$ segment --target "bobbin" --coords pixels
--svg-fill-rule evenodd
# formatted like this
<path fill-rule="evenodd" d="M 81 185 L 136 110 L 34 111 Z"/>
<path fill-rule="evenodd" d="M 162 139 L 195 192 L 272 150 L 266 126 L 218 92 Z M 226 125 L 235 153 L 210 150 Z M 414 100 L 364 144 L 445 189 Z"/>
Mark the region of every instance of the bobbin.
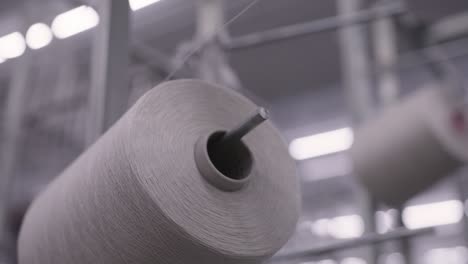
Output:
<path fill-rule="evenodd" d="M 446 98 L 442 87 L 436 86 L 426 86 L 399 102 L 385 109 L 381 115 L 369 121 L 357 130 L 355 134 L 355 139 L 350 151 L 356 177 L 373 196 L 390 206 L 399 207 L 409 199 L 425 190 L 443 178 L 449 176 L 464 163 L 468 161 L 468 130 L 460 131 L 456 129 L 452 119 L 457 110 Z"/>
<path fill-rule="evenodd" d="M 263 263 L 280 249 L 294 232 L 300 210 L 300 195 L 295 166 L 279 133 L 267 119 L 266 112 L 236 92 L 198 80 L 179 80 L 164 83 L 151 90 L 138 100 L 122 118 L 63 172 L 32 204 L 26 215 L 18 243 L 20 264 L 123 264 L 128 263 L 151 264 L 155 262 L 168 263 L 199 263 L 252 264 Z"/>

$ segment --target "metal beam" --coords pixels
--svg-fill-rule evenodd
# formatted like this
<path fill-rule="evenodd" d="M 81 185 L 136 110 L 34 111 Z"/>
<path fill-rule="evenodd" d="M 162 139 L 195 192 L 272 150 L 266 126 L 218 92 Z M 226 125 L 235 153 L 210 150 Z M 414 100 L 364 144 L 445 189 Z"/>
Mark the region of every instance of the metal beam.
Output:
<path fill-rule="evenodd" d="M 439 64 L 449 62 L 461 58 L 468 56 L 468 38 L 458 40 L 449 42 L 447 42 L 442 44 L 432 45 L 415 51 L 411 51 L 400 55 L 398 62 L 396 66 L 399 70 L 407 70 L 418 67 L 427 66 L 431 64 Z M 436 59 L 432 58 L 429 58 L 424 54 L 428 54 L 430 49 L 434 49 L 432 48 L 437 48 L 447 50 L 445 58 L 440 58 Z M 377 72 L 384 69 L 376 69 Z"/>
<path fill-rule="evenodd" d="M 193 74 L 184 67 L 182 69 L 178 69 L 174 74 L 175 68 L 171 58 L 169 56 L 155 48 L 148 45 L 140 41 L 134 41 L 131 46 L 131 57 L 133 61 L 144 64 L 147 67 L 155 74 L 165 77 L 173 72 L 173 78 L 187 78 L 192 76 Z"/>
<path fill-rule="evenodd" d="M 367 38 L 365 28 L 363 25 L 353 23 L 340 28 L 338 32 L 340 51 L 341 49 L 343 82 L 354 126 L 357 127 L 371 116 L 374 110 L 373 106 L 371 77 L 372 73 L 370 66 L 370 61 L 368 51 Z M 375 213 L 377 210 L 377 201 L 363 188 L 358 185 L 355 191 L 358 205 L 363 219 L 366 233 L 376 233 L 376 224 Z M 363 0 L 337 0 L 338 14 L 343 20 L 356 14 L 360 10 Z M 377 264 L 379 255 L 378 245 L 370 245 L 366 258 L 368 263 L 373 264 Z"/>
<path fill-rule="evenodd" d="M 369 50 L 365 28 L 361 25 L 355 24 L 351 24 L 341 28 L 338 33 L 340 51 L 341 49 L 343 82 L 347 96 L 349 100 L 349 105 L 355 125 L 359 125 L 371 115 L 374 111 L 372 95 L 371 70 L 368 50 Z M 351 16 L 359 9 L 361 0 L 337 0 L 338 11 L 341 17 L 345 18 Z"/>
<path fill-rule="evenodd" d="M 340 251 L 350 249 L 377 244 L 404 238 L 410 238 L 433 234 L 435 229 L 429 228 L 414 230 L 410 230 L 402 228 L 383 234 L 378 234 L 376 233 L 368 234 L 360 238 L 354 239 L 350 239 L 336 242 L 326 245 L 313 248 L 313 249 L 276 256 L 272 259 L 272 262 L 294 261 L 304 260 L 308 260 L 325 255 L 336 253 Z"/>
<path fill-rule="evenodd" d="M 399 80 L 395 65 L 398 63 L 398 53 L 394 20 L 390 17 L 382 17 L 377 19 L 372 23 L 374 48 L 376 67 L 382 70 L 377 73 L 377 90 L 378 96 L 381 106 L 387 106 L 393 104 L 397 99 L 399 92 Z M 380 1 L 379 4 L 388 3 L 388 1 Z"/>
<path fill-rule="evenodd" d="M 197 7 L 196 40 L 202 43 L 206 43 L 215 40 L 224 29 L 223 27 L 225 19 L 224 16 L 224 0 L 197 0 Z"/>
<path fill-rule="evenodd" d="M 431 34 L 431 28 L 421 22 L 409 12 L 406 20 L 402 19 L 398 20 L 401 32 L 406 38 L 410 40 L 412 45 L 416 48 L 420 49 L 416 54 L 420 57 L 436 77 L 440 79 L 448 88 L 444 90 L 448 99 L 455 104 L 464 104 L 463 99 L 466 93 L 464 86 L 463 78 L 461 72 L 457 69 L 456 65 L 452 63 L 452 59 L 442 47 L 439 43 L 449 39 L 440 38 L 442 39 L 433 38 Z"/>
<path fill-rule="evenodd" d="M 394 240 L 399 243 L 397 245 L 403 258 L 405 264 L 409 264 L 413 262 L 412 246 L 409 237 L 401 237 L 400 239 Z M 404 206 L 395 209 L 397 210 L 396 219 L 394 219 L 396 224 L 396 228 L 405 228 L 405 225 L 403 219 L 403 214 Z"/>
<path fill-rule="evenodd" d="M 234 71 L 230 66 L 226 55 L 221 44 L 221 40 L 226 38 L 227 33 L 224 27 L 225 20 L 224 13 L 224 0 L 198 0 L 197 5 L 197 26 L 195 38 L 191 46 L 190 53 L 195 48 L 201 47 L 195 71 L 198 78 L 232 88 L 237 89 L 241 88 L 240 82 Z"/>
<path fill-rule="evenodd" d="M 1 242 L 5 242 L 6 226 L 6 216 L 10 200 L 11 192 L 10 192 L 14 176 L 17 157 L 20 150 L 22 130 L 26 106 L 26 101 L 29 77 L 28 79 L 31 68 L 31 55 L 27 52 L 22 57 L 15 60 L 13 70 L 12 76 L 4 110 L 4 116 L 2 130 L 2 149 L 0 159 L 0 238 Z"/>
<path fill-rule="evenodd" d="M 274 43 L 279 41 L 283 41 L 318 33 L 336 30 L 348 26 L 367 23 L 379 18 L 400 15 L 406 13 L 406 6 L 399 1 L 389 4 L 376 6 L 366 10 L 356 11 L 355 13 L 344 16 L 339 16 L 326 18 L 309 22 L 286 26 L 233 38 L 228 42 L 223 44 L 226 48 L 233 51 L 238 50 L 257 47 Z"/>
<path fill-rule="evenodd" d="M 376 20 L 372 24 L 375 60 L 376 68 L 380 70 L 376 72 L 377 91 L 380 108 L 385 108 L 393 104 L 397 101 L 400 90 L 399 76 L 397 71 L 398 59 L 399 55 L 398 53 L 396 27 L 394 18 L 390 17 L 383 17 Z M 412 263 L 412 257 L 411 244 L 408 237 L 402 237 L 399 239 L 395 240 L 402 256 L 405 264 L 409 264 Z M 398 215 L 396 217 L 396 226 L 400 228 L 405 228 L 401 214 L 403 208 L 397 208 Z M 389 0 L 382 0 L 377 3 L 380 4 L 385 4 L 389 2 Z"/>
<path fill-rule="evenodd" d="M 464 37 L 468 36 L 468 12 L 464 12 L 446 17 L 429 26 L 427 34 L 427 41 L 434 43 L 447 41 Z"/>
<path fill-rule="evenodd" d="M 435 63 L 443 63 L 461 58 L 468 57 L 468 48 L 464 47 L 468 45 L 468 39 L 459 39 L 461 40 L 452 41 L 432 46 L 419 50 L 407 52 L 400 55 L 393 66 L 393 71 L 408 70 L 418 67 L 423 67 Z M 82 92 L 77 92 L 76 94 L 59 101 L 53 100 L 40 105 L 37 109 L 31 112 L 28 118 L 29 122 L 40 121 L 54 115 L 66 114 L 75 111 L 86 104 L 87 94 Z M 437 60 L 426 58 L 423 54 L 427 53 L 427 50 L 434 47 L 438 47 L 442 49 L 447 49 L 446 58 Z M 381 72 L 388 70 L 388 66 L 382 66 L 376 65 L 372 74 L 379 76 Z M 455 48 L 451 46 L 457 46 Z"/>
<path fill-rule="evenodd" d="M 171 62 L 170 56 L 164 53 L 140 40 L 141 41 L 133 41 L 129 51 L 131 59 L 135 61 L 143 64 L 147 66 L 154 73 L 158 75 L 167 75 L 173 72 L 174 68 Z M 101 9 L 98 1 L 92 3 L 87 0 L 68 0 L 70 4 L 74 6 L 85 5 L 91 6 L 98 9 L 99 13 Z M 186 69 L 178 70 L 178 74 L 174 74 L 174 78 L 181 78 L 189 76 Z"/>
<path fill-rule="evenodd" d="M 95 41 L 93 47 L 91 71 L 91 85 L 89 97 L 89 111 L 87 131 L 87 143 L 89 144 L 93 142 L 115 122 L 126 111 L 129 95 L 129 80 L 128 76 L 129 62 L 129 28 L 130 10 L 128 1 L 122 1 L 104 0 L 99 2 L 100 23 L 96 31 Z"/>

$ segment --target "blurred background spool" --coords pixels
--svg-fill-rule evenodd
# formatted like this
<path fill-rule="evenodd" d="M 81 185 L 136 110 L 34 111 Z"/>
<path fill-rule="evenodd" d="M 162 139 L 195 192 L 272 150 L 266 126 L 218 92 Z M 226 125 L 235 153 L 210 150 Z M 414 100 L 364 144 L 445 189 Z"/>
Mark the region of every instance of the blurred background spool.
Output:
<path fill-rule="evenodd" d="M 19 264 L 128 263 L 260 263 L 278 251 L 294 231 L 300 208 L 298 185 L 295 174 L 295 167 L 279 134 L 269 121 L 260 125 L 242 139 L 241 147 L 231 152 L 235 167 L 224 164 L 223 174 L 217 170 L 217 164 L 211 163 L 209 142 L 249 117 L 257 108 L 253 103 L 232 91 L 213 86 L 201 81 L 184 80 L 164 83 L 148 92 L 104 135 L 69 167 L 36 199 L 26 215 L 19 242 Z M 217 177 L 224 185 L 219 185 L 208 177 Z"/>
<path fill-rule="evenodd" d="M 468 160 L 468 136 L 464 118 L 465 114 L 451 104 L 440 87 L 433 86 L 422 89 L 407 97 L 402 101 L 388 108 L 378 117 L 357 129 L 353 145 L 350 151 L 355 173 L 359 180 L 371 194 L 381 201 L 392 206 L 399 206 L 415 195 L 426 189 L 442 178 L 449 175 L 462 165 L 464 161 Z"/>

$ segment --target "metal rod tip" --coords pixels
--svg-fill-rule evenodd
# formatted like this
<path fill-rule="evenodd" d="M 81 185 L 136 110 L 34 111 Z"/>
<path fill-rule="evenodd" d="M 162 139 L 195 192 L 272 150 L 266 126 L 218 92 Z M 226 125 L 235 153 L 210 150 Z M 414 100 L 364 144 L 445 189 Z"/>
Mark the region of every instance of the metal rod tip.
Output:
<path fill-rule="evenodd" d="M 226 133 L 222 140 L 221 139 L 220 145 L 229 145 L 234 143 L 232 142 L 239 142 L 242 137 L 243 137 L 269 118 L 269 112 L 265 108 L 259 107 L 254 114 L 249 117 L 236 127 Z"/>
<path fill-rule="evenodd" d="M 266 109 L 262 107 L 261 106 L 258 110 L 258 112 L 259 116 L 265 120 L 269 119 L 269 111 Z"/>

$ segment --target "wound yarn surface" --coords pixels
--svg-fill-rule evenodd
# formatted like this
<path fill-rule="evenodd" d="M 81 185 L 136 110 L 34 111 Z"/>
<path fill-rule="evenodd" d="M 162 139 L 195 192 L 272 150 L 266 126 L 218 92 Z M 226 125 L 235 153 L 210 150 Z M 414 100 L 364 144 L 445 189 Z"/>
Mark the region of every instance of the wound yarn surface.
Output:
<path fill-rule="evenodd" d="M 287 241 L 294 231 L 300 210 L 300 196 L 294 163 L 289 156 L 287 149 L 279 134 L 268 120 L 244 137 L 243 141 L 251 152 L 254 160 L 248 183 L 237 191 L 224 191 L 211 184 L 201 176 L 194 157 L 195 145 L 199 138 L 218 131 L 227 131 L 253 113 L 257 106 L 239 94 L 198 80 L 180 80 L 163 83 L 146 93 L 119 121 L 48 186 L 33 203 L 26 215 L 19 239 L 19 264 L 158 263 L 172 263 L 176 264 L 199 263 L 227 264 L 262 263 L 278 251 Z"/>
<path fill-rule="evenodd" d="M 442 87 L 436 86 L 428 86 L 415 92 L 382 112 L 382 114 L 367 123 L 356 131 L 354 142 L 350 152 L 356 177 L 370 193 L 380 201 L 398 208 L 411 198 L 427 189 L 445 177 L 452 175 L 468 158 L 468 133 L 457 133 L 450 122 L 450 118 L 455 108 L 445 100 Z"/>

